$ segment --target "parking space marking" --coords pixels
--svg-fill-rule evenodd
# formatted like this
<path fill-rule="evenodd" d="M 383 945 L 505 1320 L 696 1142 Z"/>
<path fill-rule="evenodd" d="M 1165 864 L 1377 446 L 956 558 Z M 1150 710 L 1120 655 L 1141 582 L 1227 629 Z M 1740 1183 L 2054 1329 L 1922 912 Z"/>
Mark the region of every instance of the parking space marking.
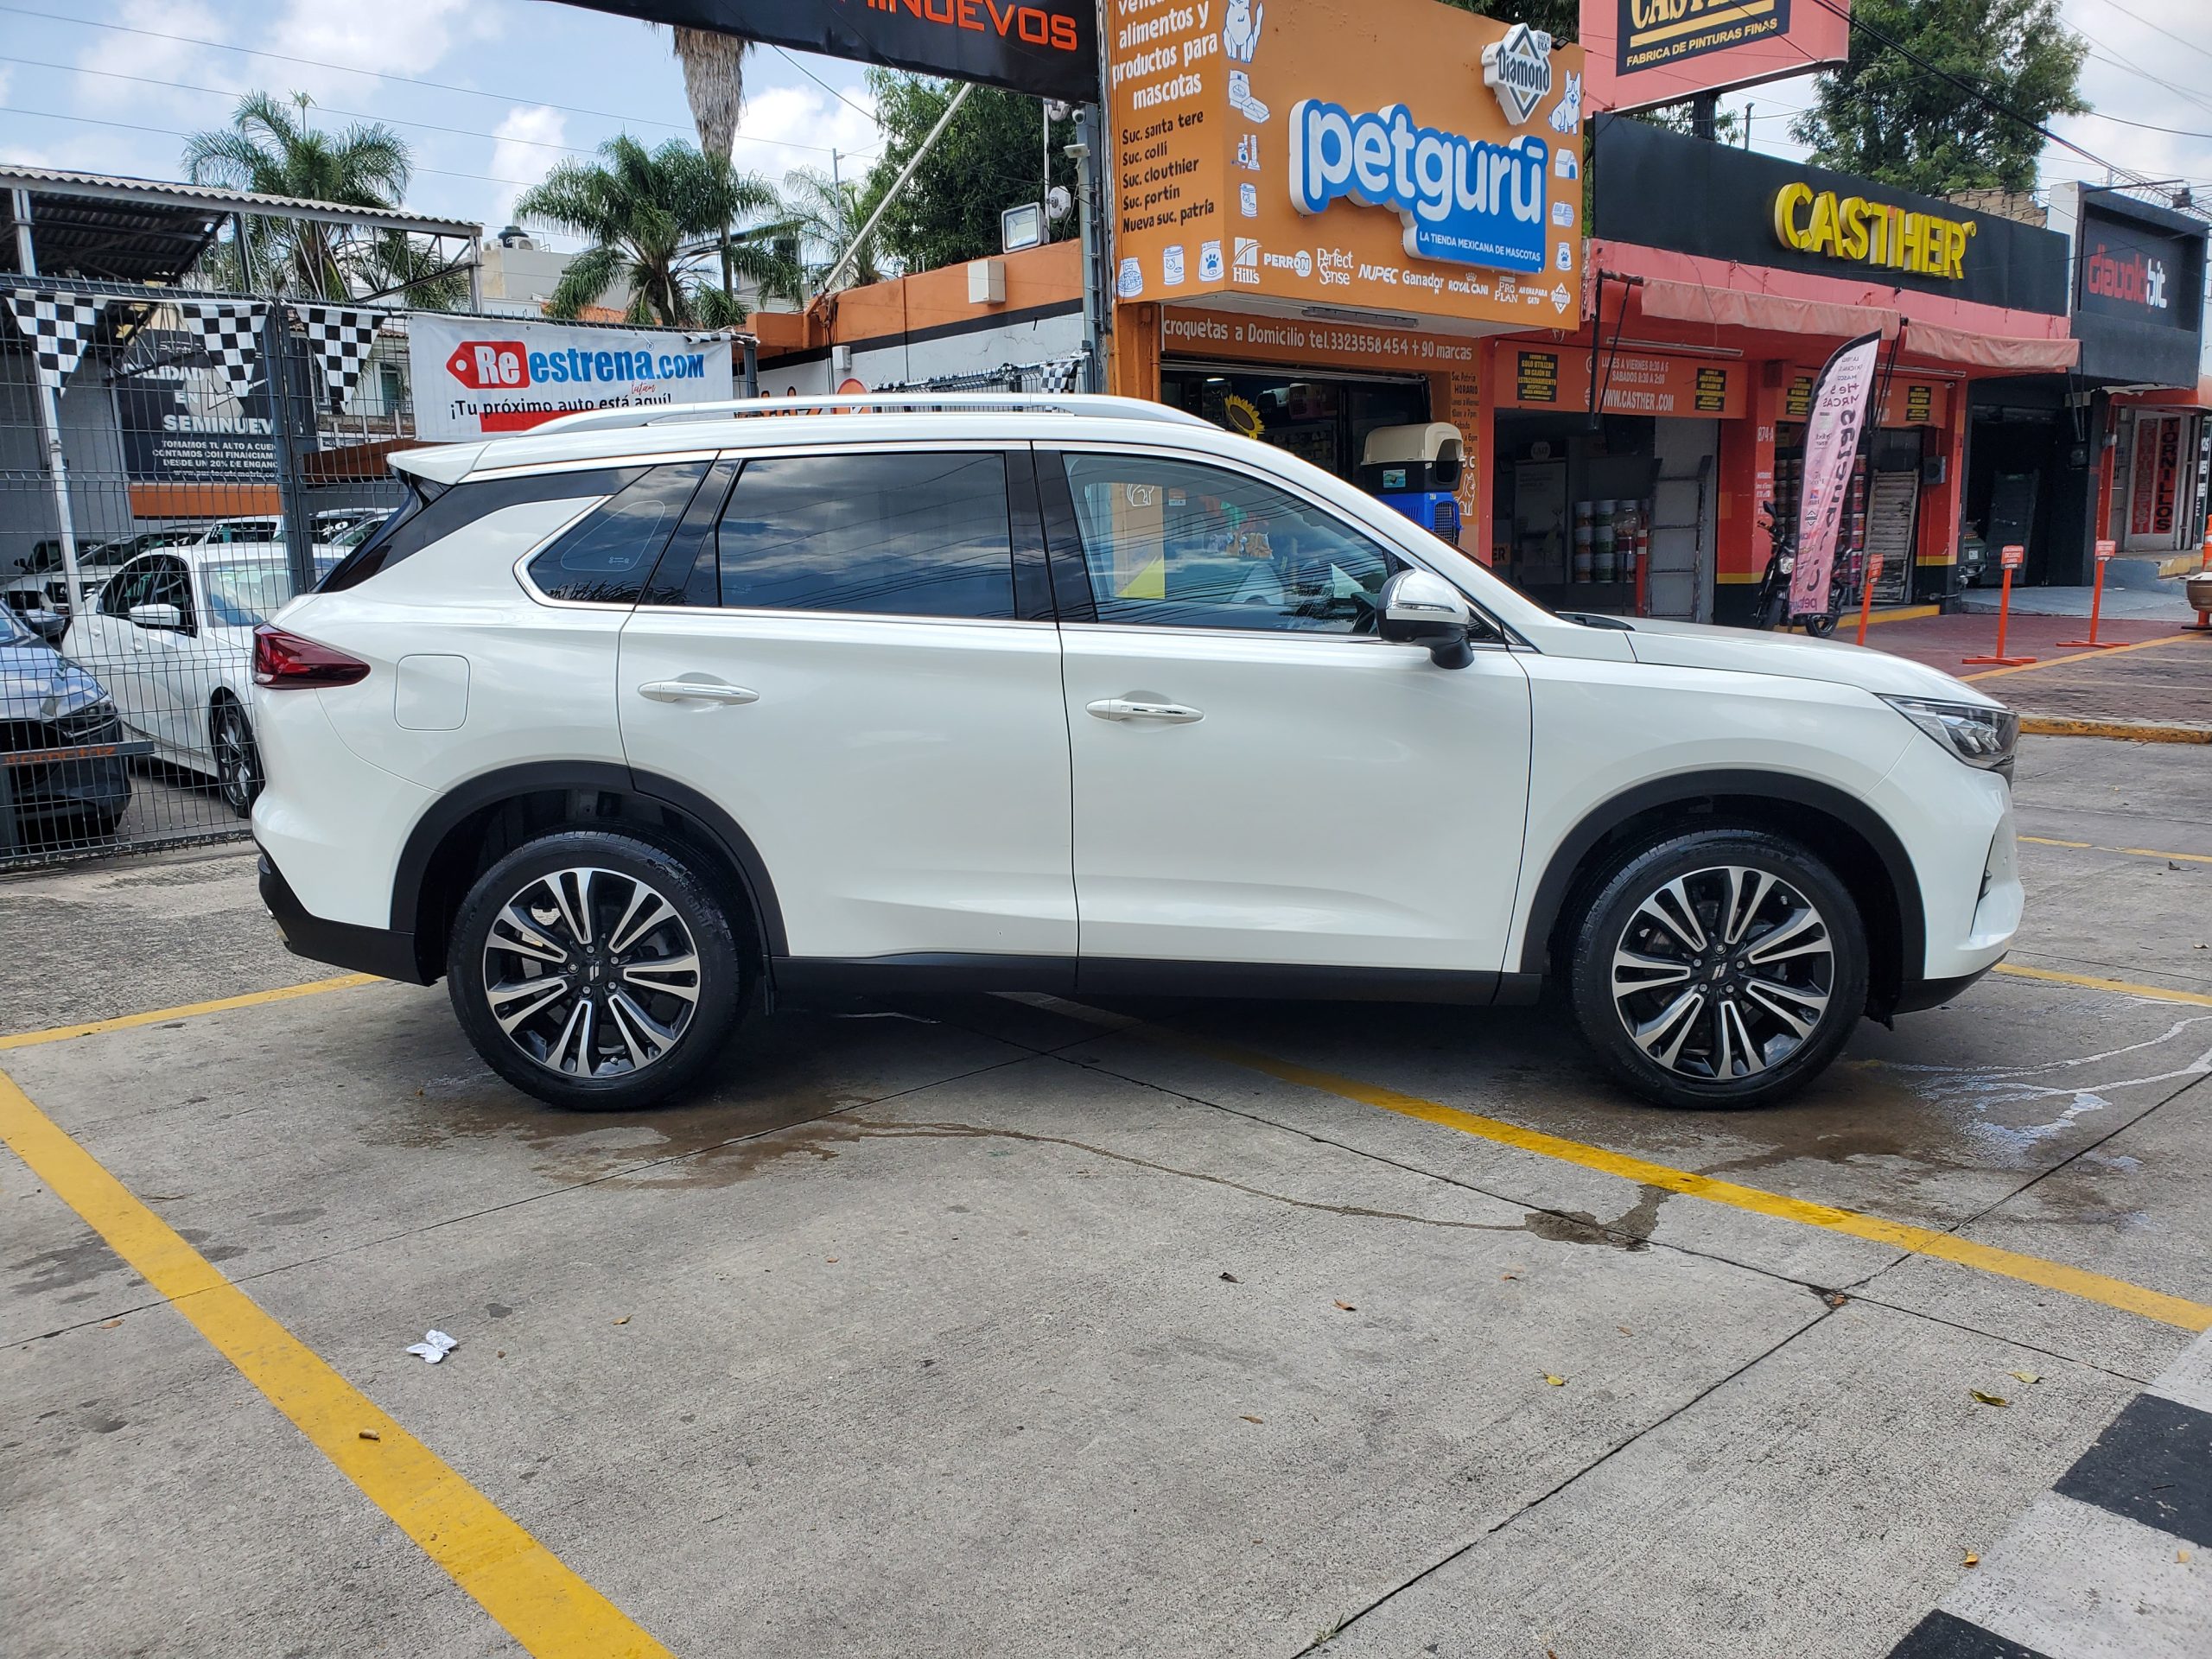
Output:
<path fill-rule="evenodd" d="M 0 1035 L 0 1051 L 34 1046 L 114 1031 L 164 1023 L 192 1016 L 270 1003 L 379 982 L 377 975 L 354 974 L 71 1026 Z"/>
<path fill-rule="evenodd" d="M 1993 971 L 2000 976 L 2132 995 L 2154 1000 L 2212 1007 L 2212 995 L 2181 990 L 2114 979 L 2072 974 L 2062 971 L 2034 968 L 2006 962 L 1999 963 Z"/>
<path fill-rule="evenodd" d="M 2094 843 L 2022 835 L 2017 837 L 2021 843 L 2077 850 L 2093 850 L 2141 857 L 2212 864 L 2212 855 L 2166 851 L 2138 848 L 2106 847 Z"/>
<path fill-rule="evenodd" d="M 2019 674 L 2103 658 L 2051 658 L 2018 665 L 1982 670 L 1974 674 L 1958 677 L 1968 681 Z M 2113 645 L 2106 648 L 2107 656 L 2168 646 L 2192 641 L 2196 637 L 2187 632 L 2177 632 L 2152 639 Z"/>
<path fill-rule="evenodd" d="M 1745 1186 L 1452 1107 L 1389 1088 L 1312 1068 L 1232 1044 L 1197 1037 L 1058 998 L 1031 999 L 1093 1025 L 1145 1036 L 1301 1086 L 1554 1160 L 1732 1207 L 1840 1233 L 2040 1286 L 2191 1332 L 2212 1330 L 2212 1306 L 2058 1262 L 1976 1243 L 1956 1235 Z"/>
<path fill-rule="evenodd" d="M 4 1072 L 0 1072 L 0 1139 L 99 1235 L 527 1651 L 539 1659 L 671 1659 L 665 1649 L 297 1338 L 142 1203 L 95 1158 L 44 1114 Z M 200 1006 L 207 1009 L 337 988 L 344 981 Z"/>

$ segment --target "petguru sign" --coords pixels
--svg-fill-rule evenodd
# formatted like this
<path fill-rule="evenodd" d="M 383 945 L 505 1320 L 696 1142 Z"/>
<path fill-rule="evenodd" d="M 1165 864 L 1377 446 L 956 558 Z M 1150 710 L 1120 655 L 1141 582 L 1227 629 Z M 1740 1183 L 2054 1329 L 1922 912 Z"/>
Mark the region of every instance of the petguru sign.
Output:
<path fill-rule="evenodd" d="M 586 410 L 708 402 L 732 396 L 732 352 L 728 338 L 658 331 L 621 330 L 485 318 L 449 318 L 416 312 L 410 320 L 410 361 L 418 436 L 442 441 L 473 439 L 524 430 L 560 416 Z"/>

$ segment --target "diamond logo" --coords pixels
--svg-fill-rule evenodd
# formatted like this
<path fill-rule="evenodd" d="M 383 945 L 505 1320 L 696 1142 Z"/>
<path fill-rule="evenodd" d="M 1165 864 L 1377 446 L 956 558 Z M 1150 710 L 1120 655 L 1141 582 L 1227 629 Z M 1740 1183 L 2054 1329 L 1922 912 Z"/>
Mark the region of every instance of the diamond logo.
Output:
<path fill-rule="evenodd" d="M 1562 282 L 1556 285 L 1551 292 L 1550 297 L 1555 311 L 1563 315 L 1573 302 L 1573 296 Z"/>
<path fill-rule="evenodd" d="M 1483 82 L 1493 90 L 1510 124 L 1524 125 L 1553 88 L 1552 37 L 1547 33 L 1531 30 L 1525 23 L 1516 23 L 1501 40 L 1482 49 Z"/>

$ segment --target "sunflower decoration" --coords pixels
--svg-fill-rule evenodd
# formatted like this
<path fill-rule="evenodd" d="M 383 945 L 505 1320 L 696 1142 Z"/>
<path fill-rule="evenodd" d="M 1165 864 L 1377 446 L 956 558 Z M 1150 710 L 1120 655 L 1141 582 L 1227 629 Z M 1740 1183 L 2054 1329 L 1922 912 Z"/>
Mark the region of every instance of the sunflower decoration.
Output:
<path fill-rule="evenodd" d="M 1236 395 L 1231 395 L 1224 399 L 1224 416 L 1229 429 L 1249 439 L 1259 439 L 1265 429 L 1265 423 L 1256 405 L 1248 398 Z"/>

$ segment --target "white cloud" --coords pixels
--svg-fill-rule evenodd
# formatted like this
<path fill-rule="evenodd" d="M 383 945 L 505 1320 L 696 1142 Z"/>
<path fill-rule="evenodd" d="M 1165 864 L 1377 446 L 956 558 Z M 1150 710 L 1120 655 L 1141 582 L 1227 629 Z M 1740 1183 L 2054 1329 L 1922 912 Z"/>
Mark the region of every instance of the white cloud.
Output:
<path fill-rule="evenodd" d="M 762 86 L 748 90 L 733 157 L 735 166 L 777 180 L 793 168 L 805 165 L 828 171 L 833 146 L 845 159 L 840 167 L 845 179 L 855 179 L 868 163 L 851 159 L 859 152 L 877 150 L 881 141 L 871 114 L 873 102 L 864 91 L 846 93 L 849 105 L 810 85 Z"/>
<path fill-rule="evenodd" d="M 12 80 L 13 72 L 10 67 L 0 66 L 0 105 L 4 105 L 8 100 Z"/>
<path fill-rule="evenodd" d="M 220 41 L 226 33 L 219 15 L 198 0 L 128 0 L 116 17 L 124 30 L 97 30 L 75 62 L 89 73 L 67 78 L 78 105 L 93 111 L 135 111 L 128 120 L 158 117 L 151 124 L 188 124 L 194 129 L 216 124 L 219 106 L 215 99 L 181 89 L 178 83 L 207 88 L 238 86 L 237 59 L 165 35 Z"/>
<path fill-rule="evenodd" d="M 563 151 L 550 147 L 566 143 L 566 115 L 552 107 L 541 105 L 512 107 L 497 125 L 486 176 L 495 181 L 520 181 L 524 183 L 501 182 L 494 183 L 493 210 L 488 223 L 494 231 L 512 220 L 513 203 L 526 184 L 540 181 L 554 164 L 565 158 Z"/>
<path fill-rule="evenodd" d="M 493 39 L 503 33 L 510 18 L 506 8 L 481 0 L 378 0 L 372 4 L 337 4 L 329 0 L 290 0 L 271 31 L 270 49 L 288 54 L 387 73 L 419 74 L 442 64 L 454 51 Z"/>

